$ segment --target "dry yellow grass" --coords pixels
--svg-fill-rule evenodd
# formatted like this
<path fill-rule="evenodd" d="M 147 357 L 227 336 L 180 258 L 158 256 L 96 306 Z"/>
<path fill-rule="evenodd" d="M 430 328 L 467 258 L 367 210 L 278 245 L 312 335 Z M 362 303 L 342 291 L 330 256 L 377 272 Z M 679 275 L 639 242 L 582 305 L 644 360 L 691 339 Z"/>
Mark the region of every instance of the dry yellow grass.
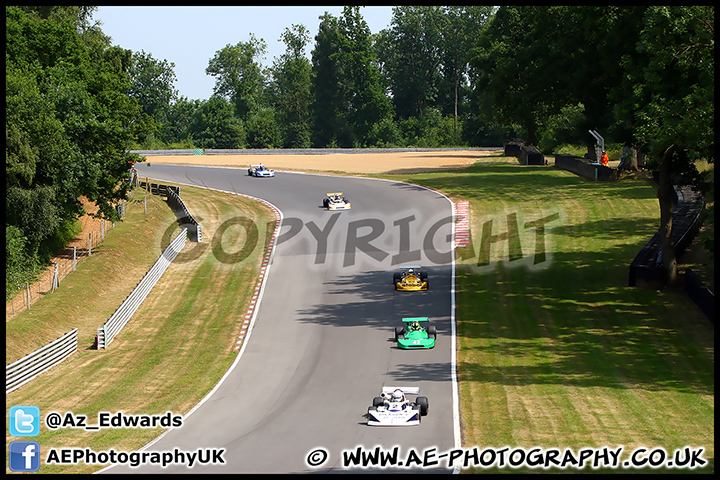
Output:
<path fill-rule="evenodd" d="M 343 172 L 357 174 L 403 173 L 444 169 L 456 169 L 468 167 L 483 157 L 495 154 L 490 151 L 468 150 L 451 151 L 362 153 L 348 154 L 325 154 L 303 155 L 288 154 L 272 155 L 259 154 L 235 155 L 154 155 L 145 157 L 148 163 L 208 166 L 220 166 L 246 168 L 253 164 L 265 164 L 268 168 L 278 170 L 332 172 Z"/>

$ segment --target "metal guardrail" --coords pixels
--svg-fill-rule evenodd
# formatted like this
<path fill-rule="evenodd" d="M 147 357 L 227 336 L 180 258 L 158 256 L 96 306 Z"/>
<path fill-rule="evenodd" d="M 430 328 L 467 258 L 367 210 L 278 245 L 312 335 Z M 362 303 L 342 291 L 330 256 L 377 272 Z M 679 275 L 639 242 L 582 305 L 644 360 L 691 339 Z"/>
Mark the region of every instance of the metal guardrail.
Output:
<path fill-rule="evenodd" d="M 96 343 L 98 348 L 106 348 L 127 323 L 179 252 L 183 249 L 188 236 L 187 229 L 183 228 L 180 233 L 170 244 L 132 292 L 104 325 L 98 329 Z M 39 375 L 62 361 L 77 349 L 78 341 L 77 327 L 71 331 L 54 341 L 17 361 L 6 366 L 6 394 L 11 392 L 32 380 Z M 174 190 L 168 189 L 171 195 L 175 195 L 189 217 L 193 218 Z M 197 235 L 201 238 L 200 224 L 197 224 Z"/>
<path fill-rule="evenodd" d="M 192 225 L 193 235 L 188 234 L 188 238 L 194 242 L 202 242 L 202 229 L 201 225 L 192 215 L 187 207 L 184 203 L 181 197 L 181 191 L 179 186 L 173 186 L 143 181 L 139 181 L 138 185 L 142 188 L 150 192 L 154 195 L 166 196 L 168 203 L 175 212 L 182 211 L 184 216 L 180 220 L 180 225 Z"/>
<path fill-rule="evenodd" d="M 166 188 L 167 192 L 168 203 L 172 205 L 173 210 L 180 210 L 184 213 L 184 217 L 180 220 L 185 223 L 193 226 L 195 230 L 195 234 L 191 240 L 197 242 L 202 242 L 202 229 L 201 225 L 192 215 L 180 197 L 180 192 L 179 187 L 175 189 L 169 186 Z"/>
<path fill-rule="evenodd" d="M 142 156 L 163 155 L 161 156 L 178 155 L 192 155 L 197 154 L 195 149 L 168 149 L 166 150 L 129 150 L 129 153 L 134 153 Z"/>
<path fill-rule="evenodd" d="M 153 266 L 146 274 L 133 291 L 103 326 L 98 328 L 97 339 L 97 348 L 107 348 L 114 338 L 130 320 L 132 316 L 142 303 L 160 278 L 177 255 L 183 248 L 187 239 L 187 229 L 183 228 L 179 235 L 168 246 Z"/>
<path fill-rule="evenodd" d="M 11 392 L 30 381 L 40 374 L 61 362 L 77 349 L 78 339 L 77 328 L 74 329 L 54 341 L 19 360 L 6 366 L 6 394 Z"/>

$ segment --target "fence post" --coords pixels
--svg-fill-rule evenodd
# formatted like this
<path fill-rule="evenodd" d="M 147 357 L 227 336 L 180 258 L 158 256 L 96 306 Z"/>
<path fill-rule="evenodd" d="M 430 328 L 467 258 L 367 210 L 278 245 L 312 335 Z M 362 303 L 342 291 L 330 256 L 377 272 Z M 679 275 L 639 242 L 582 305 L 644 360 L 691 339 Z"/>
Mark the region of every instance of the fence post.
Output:
<path fill-rule="evenodd" d="M 58 271 L 58 264 L 54 262 L 54 268 L 52 277 L 51 282 L 51 286 L 50 290 L 52 294 L 57 286 L 59 286 Z"/>
<path fill-rule="evenodd" d="M 89 257 L 92 253 L 92 233 L 89 233 L 88 248 L 88 255 Z"/>
<path fill-rule="evenodd" d="M 77 247 L 75 246 L 74 245 L 73 249 L 72 268 L 73 272 L 76 271 L 76 251 Z"/>
<path fill-rule="evenodd" d="M 101 219 L 101 239 L 104 241 L 105 234 L 104 219 Z"/>

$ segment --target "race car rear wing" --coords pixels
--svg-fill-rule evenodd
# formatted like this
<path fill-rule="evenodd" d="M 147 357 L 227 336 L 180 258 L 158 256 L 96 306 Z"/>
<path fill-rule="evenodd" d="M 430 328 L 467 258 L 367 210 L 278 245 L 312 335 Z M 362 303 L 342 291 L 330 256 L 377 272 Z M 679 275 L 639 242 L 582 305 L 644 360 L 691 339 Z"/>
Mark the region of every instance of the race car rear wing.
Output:
<path fill-rule="evenodd" d="M 405 394 L 412 394 L 416 395 L 419 394 L 419 387 L 382 387 L 382 393 L 387 394 L 391 393 L 398 389 L 399 389 Z"/>
<path fill-rule="evenodd" d="M 407 269 L 411 268 L 416 269 L 420 269 L 422 268 L 421 265 L 402 265 L 397 268 L 402 269 Z"/>
<path fill-rule="evenodd" d="M 337 195 L 342 196 L 343 194 L 342 192 L 339 192 L 335 193 L 327 193 L 326 196 L 333 196 Z"/>
<path fill-rule="evenodd" d="M 402 322 L 409 323 L 417 321 L 418 322 L 427 322 L 429 321 L 429 317 L 418 317 L 414 318 L 404 318 L 403 317 Z"/>

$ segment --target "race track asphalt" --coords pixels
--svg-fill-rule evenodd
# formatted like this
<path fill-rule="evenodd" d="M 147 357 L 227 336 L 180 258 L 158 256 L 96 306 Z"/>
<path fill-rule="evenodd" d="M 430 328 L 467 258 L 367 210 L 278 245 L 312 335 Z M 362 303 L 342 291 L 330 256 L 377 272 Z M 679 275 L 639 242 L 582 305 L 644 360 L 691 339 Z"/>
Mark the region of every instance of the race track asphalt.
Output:
<path fill-rule="evenodd" d="M 374 466 L 344 468 L 344 454 L 362 447 L 367 453 L 378 447 L 390 453 L 396 446 L 400 462 L 413 453 L 429 456 L 431 465 L 407 470 L 404 466 L 398 471 L 449 472 L 443 454 L 458 446 L 452 370 L 454 341 L 452 335 L 452 205 L 446 197 L 422 187 L 375 179 L 280 172 L 273 178 L 249 178 L 245 169 L 137 164 L 140 177 L 245 194 L 267 200 L 283 212 L 283 222 L 261 302 L 242 355 L 216 391 L 177 427 L 146 447 L 148 451 L 223 449 L 224 465 L 178 466 L 105 469 L 105 473 L 305 473 L 389 471 Z M 417 386 L 430 403 L 429 413 L 418 427 L 367 427 L 366 410 L 383 386 Z M 407 351 L 396 348 L 393 329 L 407 316 L 428 316 L 438 331 L 437 345 L 433 350 Z M 400 264 L 421 264 L 429 272 L 430 290 L 423 292 L 395 292 L 391 276 Z M 320 206 L 327 192 L 343 192 L 353 205 L 350 211 L 330 212 Z M 328 457 L 319 466 L 309 466 L 308 455 L 320 448 Z M 325 456 L 316 452 L 313 459 Z"/>

